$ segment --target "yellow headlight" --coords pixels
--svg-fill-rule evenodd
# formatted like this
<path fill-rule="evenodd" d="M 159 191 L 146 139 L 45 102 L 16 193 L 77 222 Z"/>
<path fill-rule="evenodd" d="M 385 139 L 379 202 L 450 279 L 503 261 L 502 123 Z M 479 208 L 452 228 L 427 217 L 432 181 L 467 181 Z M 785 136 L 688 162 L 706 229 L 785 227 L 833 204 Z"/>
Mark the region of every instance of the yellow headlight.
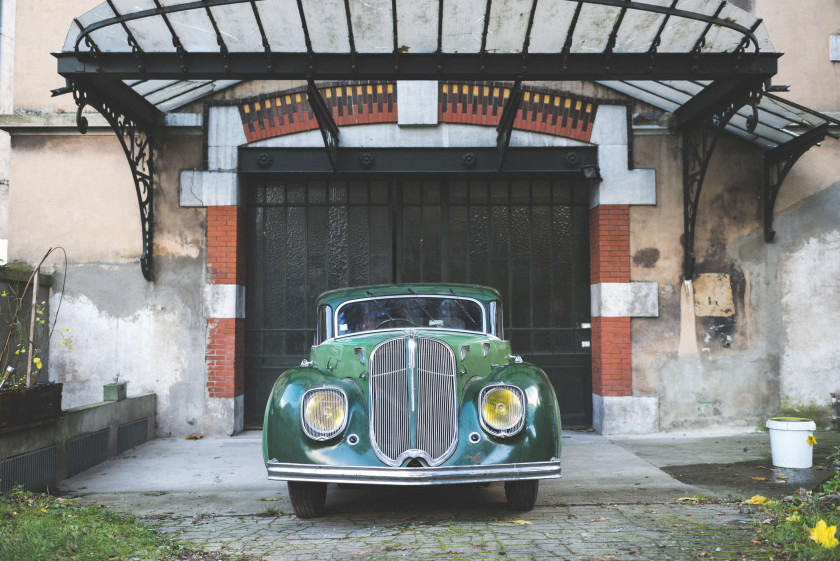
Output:
<path fill-rule="evenodd" d="M 304 395 L 303 412 L 304 427 L 305 431 L 310 437 L 320 440 L 331 438 L 337 434 L 343 429 L 346 418 L 347 408 L 347 399 L 341 390 L 325 389 L 323 390 L 311 390 Z"/>
<path fill-rule="evenodd" d="M 519 431 L 524 414 L 523 399 L 519 389 L 511 387 L 496 387 L 484 393 L 481 407 L 483 419 L 490 428 L 500 432 Z"/>

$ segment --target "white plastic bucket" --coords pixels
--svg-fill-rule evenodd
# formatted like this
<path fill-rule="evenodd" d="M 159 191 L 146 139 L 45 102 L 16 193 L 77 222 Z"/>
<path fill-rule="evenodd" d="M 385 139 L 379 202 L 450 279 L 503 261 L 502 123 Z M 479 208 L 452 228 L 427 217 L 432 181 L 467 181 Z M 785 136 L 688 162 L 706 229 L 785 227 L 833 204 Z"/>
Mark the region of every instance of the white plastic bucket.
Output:
<path fill-rule="evenodd" d="M 813 447 L 808 441 L 808 437 L 813 435 L 816 425 L 814 421 L 806 418 L 782 417 L 768 419 L 766 425 L 770 433 L 773 466 L 789 468 L 810 468 L 813 464 Z"/>

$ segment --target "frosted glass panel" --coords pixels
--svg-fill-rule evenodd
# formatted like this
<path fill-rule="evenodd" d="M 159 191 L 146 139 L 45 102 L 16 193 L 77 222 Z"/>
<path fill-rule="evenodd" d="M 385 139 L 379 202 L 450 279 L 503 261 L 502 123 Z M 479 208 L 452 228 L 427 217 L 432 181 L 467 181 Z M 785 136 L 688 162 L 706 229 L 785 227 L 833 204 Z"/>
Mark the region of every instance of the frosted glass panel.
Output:
<path fill-rule="evenodd" d="M 394 48 L 393 29 L 393 13 L 391 0 L 350 0 L 350 6 L 355 45 L 358 52 L 377 53 L 393 52 Z"/>
<path fill-rule="evenodd" d="M 532 4 L 532 0 L 495 0 L 491 5 L 490 22 L 488 27 L 487 46 L 487 52 L 512 53 L 521 53 L 523 46 Z"/>
<path fill-rule="evenodd" d="M 257 6 L 263 26 L 273 52 L 306 52 L 305 41 L 296 0 L 272 0 L 271 4 L 264 2 L 257 2 Z"/>
<path fill-rule="evenodd" d="M 349 34 L 345 6 L 343 0 L 303 0 L 304 11 L 308 28 L 313 51 L 323 53 L 349 53 Z"/>
<path fill-rule="evenodd" d="M 398 0 L 397 5 L 398 29 L 398 36 L 400 47 L 406 47 L 405 52 L 412 53 L 431 53 L 437 50 L 438 21 L 440 0 Z"/>

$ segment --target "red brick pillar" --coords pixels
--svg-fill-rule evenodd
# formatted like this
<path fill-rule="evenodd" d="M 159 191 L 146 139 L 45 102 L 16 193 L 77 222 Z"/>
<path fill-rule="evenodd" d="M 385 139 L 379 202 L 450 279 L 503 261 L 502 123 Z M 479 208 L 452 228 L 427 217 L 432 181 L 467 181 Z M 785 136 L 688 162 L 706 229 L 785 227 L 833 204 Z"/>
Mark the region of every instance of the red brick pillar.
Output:
<path fill-rule="evenodd" d="M 244 210 L 237 206 L 207 206 L 207 275 L 209 283 L 205 290 L 205 304 L 207 320 L 206 365 L 208 398 L 232 399 L 229 414 L 233 425 L 229 432 L 242 430 L 241 424 L 244 389 L 244 336 L 245 328 L 244 305 L 245 267 Z"/>
<path fill-rule="evenodd" d="M 602 396 L 632 396 L 631 341 L 630 317 L 592 317 L 591 330 L 592 373 L 593 393 Z M 630 283 L 629 205 L 598 205 L 590 210 L 590 250 L 591 284 L 599 289 L 603 283 Z"/>

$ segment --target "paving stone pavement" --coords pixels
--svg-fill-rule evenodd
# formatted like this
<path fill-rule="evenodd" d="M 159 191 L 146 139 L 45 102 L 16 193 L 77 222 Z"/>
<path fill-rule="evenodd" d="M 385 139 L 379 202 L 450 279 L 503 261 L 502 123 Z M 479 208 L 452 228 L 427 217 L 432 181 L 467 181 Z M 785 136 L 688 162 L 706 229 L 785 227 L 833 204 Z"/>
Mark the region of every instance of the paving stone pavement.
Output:
<path fill-rule="evenodd" d="M 451 501 L 436 509 L 427 502 L 414 509 L 410 495 L 400 509 L 393 510 L 380 497 L 360 496 L 358 507 L 344 506 L 316 520 L 299 520 L 293 514 L 273 511 L 255 515 L 154 516 L 147 519 L 160 530 L 207 549 L 252 556 L 257 560 L 277 561 L 339 559 L 454 559 L 475 560 L 486 559 L 571 560 L 590 561 L 722 559 L 770 559 L 773 552 L 753 543 L 752 520 L 734 504 L 689 505 L 674 503 L 553 506 L 539 506 L 529 513 L 514 513 L 500 504 L 485 504 L 469 507 L 454 506 Z"/>

